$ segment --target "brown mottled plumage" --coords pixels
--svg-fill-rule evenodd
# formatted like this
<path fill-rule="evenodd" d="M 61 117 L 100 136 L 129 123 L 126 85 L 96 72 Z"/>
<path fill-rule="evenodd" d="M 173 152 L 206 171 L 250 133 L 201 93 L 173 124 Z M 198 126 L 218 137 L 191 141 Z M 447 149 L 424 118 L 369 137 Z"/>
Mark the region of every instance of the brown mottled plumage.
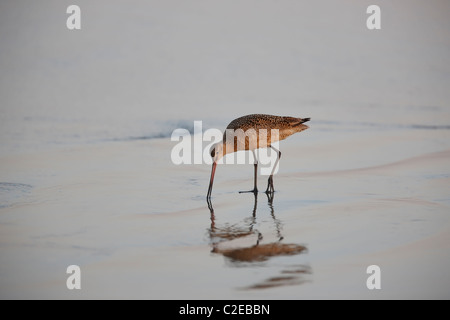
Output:
<path fill-rule="evenodd" d="M 250 128 L 259 129 L 275 129 L 283 130 L 292 128 L 310 120 L 310 118 L 297 118 L 286 116 L 278 116 L 263 114 L 253 114 L 249 115 L 243 116 L 232 121 L 227 127 L 227 129 L 243 129 L 244 131 Z M 303 130 L 309 127 L 305 125 Z"/>
<path fill-rule="evenodd" d="M 296 132 L 300 132 L 309 128 L 308 126 L 303 124 L 311 119 L 309 118 L 297 118 L 286 116 L 278 116 L 262 114 L 253 114 L 249 115 L 243 116 L 234 120 L 225 128 L 235 130 L 241 129 L 245 132 L 250 129 L 255 129 L 257 140 L 257 148 L 260 148 L 259 134 L 259 130 L 262 129 L 266 130 L 267 134 L 267 143 L 263 143 L 261 147 L 269 147 L 271 143 L 283 140 Z M 279 136 L 272 137 L 272 129 L 276 129 L 279 130 Z M 237 137 L 234 137 L 234 152 L 238 151 Z M 245 150 L 251 150 L 248 138 L 245 141 Z M 226 142 L 226 133 L 225 131 L 223 141 Z"/>
<path fill-rule="evenodd" d="M 211 155 L 214 160 L 211 174 L 210 185 L 208 190 L 207 199 L 209 199 L 211 194 L 216 165 L 218 160 L 227 154 L 241 150 L 251 150 L 253 153 L 255 149 L 261 148 L 270 147 L 278 152 L 278 157 L 268 181 L 268 185 L 266 193 L 273 193 L 273 172 L 281 156 L 281 152 L 272 147 L 272 143 L 283 140 L 296 132 L 300 132 L 309 128 L 305 123 L 311 118 L 298 118 L 286 116 L 278 116 L 262 114 L 251 114 L 235 119 L 228 125 L 224 134 L 223 141 L 216 144 L 211 148 Z M 256 180 L 257 176 L 257 162 L 254 163 L 255 167 L 254 189 L 250 191 L 256 194 L 257 190 Z M 257 156 L 254 154 L 255 161 Z"/>

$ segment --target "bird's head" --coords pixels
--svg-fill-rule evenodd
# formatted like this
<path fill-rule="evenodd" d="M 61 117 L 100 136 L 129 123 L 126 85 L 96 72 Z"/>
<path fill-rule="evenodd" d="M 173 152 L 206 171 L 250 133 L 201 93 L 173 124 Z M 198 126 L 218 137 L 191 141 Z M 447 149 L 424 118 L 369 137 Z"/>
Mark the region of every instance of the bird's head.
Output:
<path fill-rule="evenodd" d="M 226 153 L 225 147 L 224 149 L 224 143 L 222 142 L 220 142 L 213 145 L 210 150 L 210 153 L 213 160 L 213 162 L 218 162 Z"/>

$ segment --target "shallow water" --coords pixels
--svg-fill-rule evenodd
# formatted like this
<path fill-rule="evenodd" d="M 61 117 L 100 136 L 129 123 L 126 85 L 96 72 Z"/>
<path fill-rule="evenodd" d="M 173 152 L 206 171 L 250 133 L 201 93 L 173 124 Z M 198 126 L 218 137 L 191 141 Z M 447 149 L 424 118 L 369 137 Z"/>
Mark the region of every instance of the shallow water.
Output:
<path fill-rule="evenodd" d="M 274 7 L 271 2 L 226 3 L 156 4 L 138 0 L 135 5 L 79 2 L 84 14 L 82 31 L 70 32 L 60 24 L 66 8 L 58 2 L 42 1 L 38 4 L 0 4 L 0 65 L 3 71 L 0 80 L 0 298 L 284 299 L 341 298 L 449 298 L 450 284 L 448 280 L 450 223 L 450 93 L 450 44 L 447 2 L 433 1 L 434 7 L 420 3 L 384 4 L 383 29 L 378 33 L 368 32 L 364 25 L 366 3 L 289 3 Z M 252 185 L 252 165 L 218 165 L 211 204 L 205 201 L 210 171 L 210 165 L 174 165 L 169 156 L 175 143 L 169 140 L 173 129 L 184 128 L 193 133 L 194 120 L 203 120 L 203 129 L 216 128 L 223 130 L 233 118 L 254 112 L 311 117 L 310 128 L 283 141 L 279 172 L 274 178 L 276 192 L 272 200 L 264 194 L 238 194 Z M 82 290 L 66 289 L 66 267 L 75 264 L 82 268 Z M 375 264 L 381 267 L 382 290 L 368 290 L 366 267 Z M 267 176 L 258 176 L 259 190 L 266 190 Z M 323 4 L 333 10 L 322 11 Z"/>

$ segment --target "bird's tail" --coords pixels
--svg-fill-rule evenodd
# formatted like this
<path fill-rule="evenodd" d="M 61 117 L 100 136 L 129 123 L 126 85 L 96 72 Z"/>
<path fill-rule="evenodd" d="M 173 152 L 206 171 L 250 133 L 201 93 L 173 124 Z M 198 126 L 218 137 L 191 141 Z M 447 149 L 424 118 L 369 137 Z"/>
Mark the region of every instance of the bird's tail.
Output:
<path fill-rule="evenodd" d="M 299 126 L 306 122 L 310 121 L 311 118 L 297 118 L 295 119 L 296 121 L 290 125 L 292 125 L 292 127 L 294 127 Z"/>

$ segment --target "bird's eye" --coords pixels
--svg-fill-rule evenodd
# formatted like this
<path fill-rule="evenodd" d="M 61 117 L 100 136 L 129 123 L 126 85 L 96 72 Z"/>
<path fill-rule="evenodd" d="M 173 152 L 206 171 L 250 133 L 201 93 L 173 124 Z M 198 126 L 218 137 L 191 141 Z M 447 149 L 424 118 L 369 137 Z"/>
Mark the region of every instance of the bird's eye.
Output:
<path fill-rule="evenodd" d="M 211 157 L 214 158 L 215 154 L 215 148 L 211 150 Z"/>

